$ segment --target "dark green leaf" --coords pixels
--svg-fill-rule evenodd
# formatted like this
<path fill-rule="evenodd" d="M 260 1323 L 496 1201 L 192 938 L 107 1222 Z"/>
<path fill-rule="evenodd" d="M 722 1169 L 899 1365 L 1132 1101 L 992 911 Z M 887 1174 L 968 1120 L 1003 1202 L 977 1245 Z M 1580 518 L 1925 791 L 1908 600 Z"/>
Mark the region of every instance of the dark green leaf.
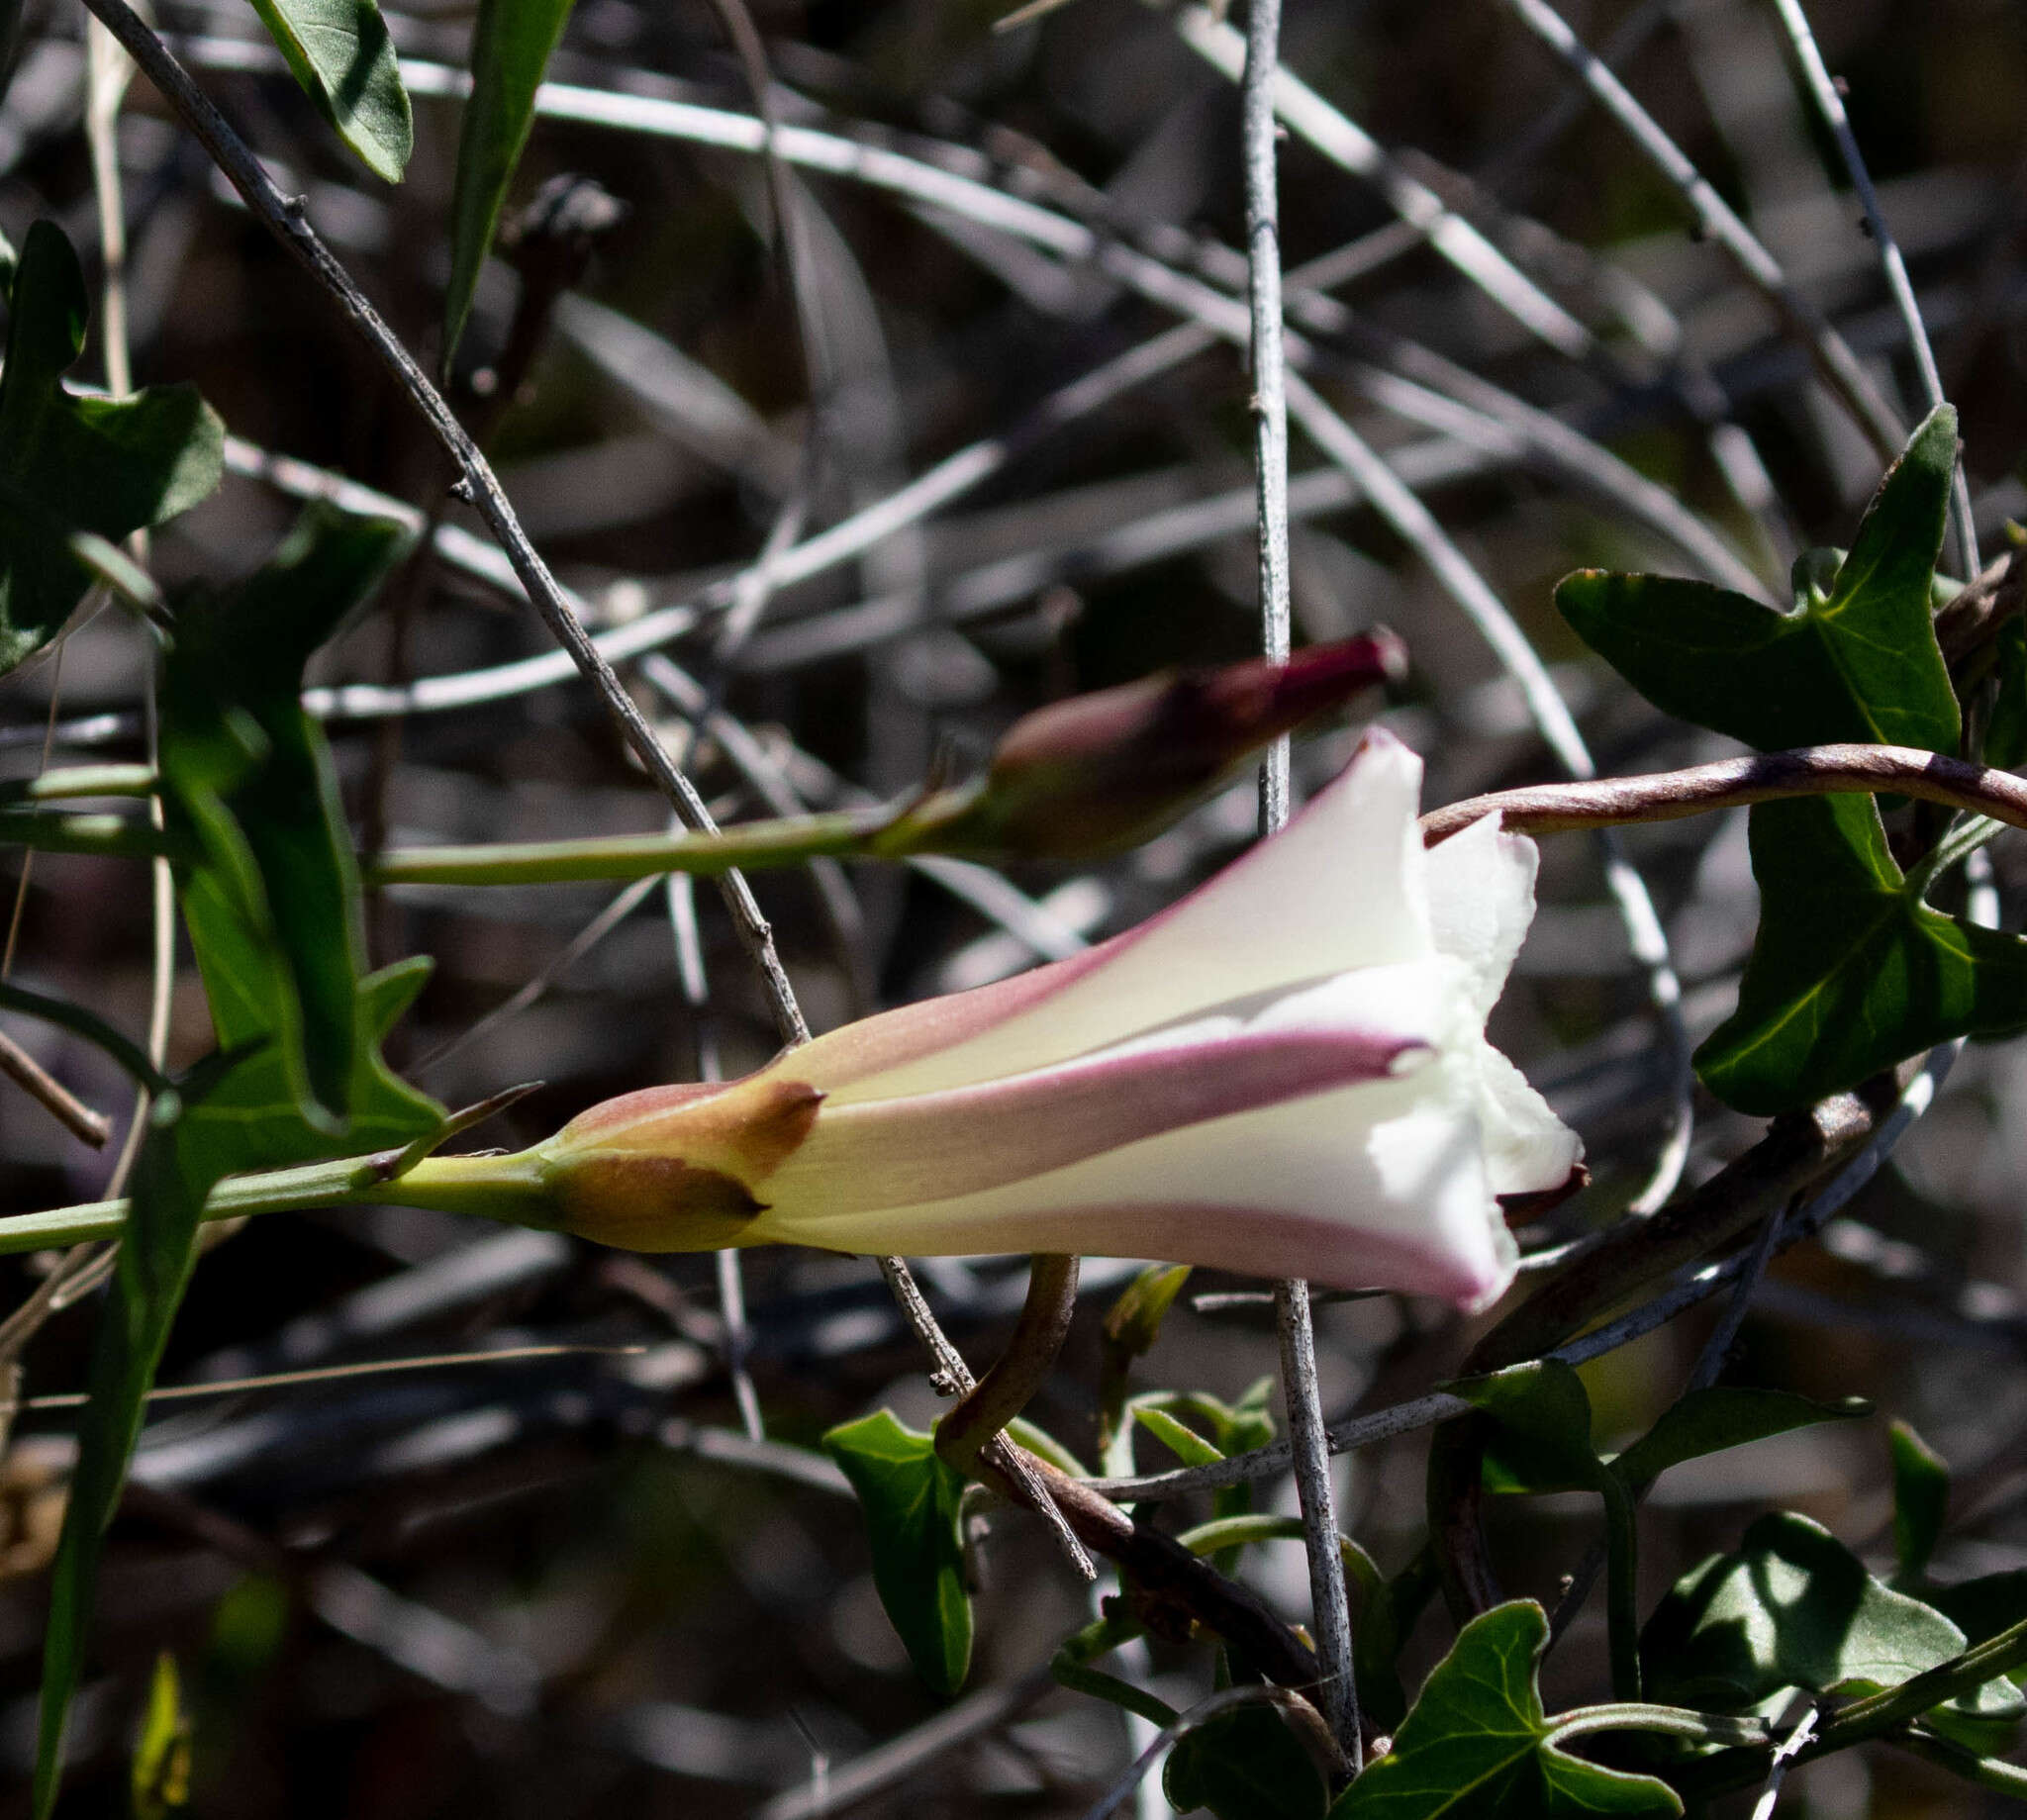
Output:
<path fill-rule="evenodd" d="M 1905 1421 L 1895 1419 L 1888 1432 L 1893 1481 L 1893 1531 L 1899 1580 L 1917 1582 L 1925 1574 L 1945 1523 L 1951 1481 L 1948 1465 Z"/>
<path fill-rule="evenodd" d="M 1993 639 L 1996 686 L 1984 742 L 1983 761 L 1994 768 L 2017 771 L 2027 760 L 2027 621 L 2015 616 L 2002 626 Z"/>
<path fill-rule="evenodd" d="M 1930 580 L 1941 545 L 1956 448 L 1956 415 L 1945 405 L 1921 424 L 1870 506 L 1851 549 L 1826 582 L 1822 563 L 1797 563 L 1794 610 L 1785 615 L 1702 582 L 1583 570 L 1557 587 L 1557 604 L 1578 633 L 1663 711 L 1766 750 L 1833 741 L 1881 742 L 1954 753 L 1960 730 L 1959 707 L 1930 621 Z"/>
<path fill-rule="evenodd" d="M 444 309 L 444 363 L 448 365 L 465 326 L 481 266 L 492 245 L 503 204 L 534 118 L 535 93 L 570 13 L 572 0 L 479 0 L 470 55 L 473 88 L 464 109 L 451 213 L 452 262 Z"/>
<path fill-rule="evenodd" d="M 932 1436 L 907 1429 L 886 1409 L 833 1429 L 823 1437 L 823 1446 L 850 1481 L 865 1513 L 870 1537 L 874 1580 L 884 1607 L 921 1677 L 940 1694 L 952 1695 L 963 1685 L 970 1660 L 974 1622 L 965 1582 L 959 1513 L 964 1480 L 935 1454 Z"/>
<path fill-rule="evenodd" d="M 1680 1815 L 1683 1804 L 1666 1784 L 1651 1777 L 1606 1769 L 1560 1750 L 1540 1697 L 1536 1675 L 1549 1632 L 1545 1613 L 1532 1601 L 1515 1601 L 1483 1614 L 1464 1628 L 1451 1651 L 1430 1675 L 1388 1755 L 1371 1765 L 1331 1809 L 1330 1820 L 1542 1820 L 1598 1813 Z"/>
<path fill-rule="evenodd" d="M 299 705 L 302 671 L 309 656 L 369 594 L 409 544 L 403 526 L 313 506 L 267 564 L 228 593 L 179 602 L 175 638 L 164 668 L 159 765 L 169 829 L 197 856 L 178 868 L 180 895 L 222 1047 L 273 1040 L 253 1072 L 261 1096 L 294 1103 L 317 1140 L 347 1136 L 355 1085 L 376 1083 L 371 1047 L 384 1026 L 367 1031 L 358 990 L 364 954 L 356 866 L 325 735 Z M 403 1089 L 419 1134 L 441 1115 L 431 1103 Z M 305 1160 L 268 1154 L 235 1166 Z"/>
<path fill-rule="evenodd" d="M 1711 1557 L 1683 1578 L 1658 1606 L 1641 1638 L 1650 1697 L 1714 1711 L 1752 1707 L 1783 1689 L 1798 1687 L 1814 1693 L 1865 1692 L 1892 1685 L 1958 1655 L 1967 1647 L 1963 1631 L 1928 1603 L 1892 1590 L 1869 1575 L 1855 1556 L 1819 1525 L 1793 1512 L 1781 1512 L 1760 1519 L 1747 1530 L 1737 1554 Z M 2008 1684 L 1993 1683 L 1985 1703 L 1995 1710 L 2020 1704 Z"/>
<path fill-rule="evenodd" d="M 78 1424 L 78 1455 L 51 1576 L 46 1634 L 34 1804 L 38 1820 L 48 1817 L 56 1798 L 69 1706 L 79 1678 L 102 1542 L 115 1511 L 153 1377 L 191 1272 L 201 1211 L 211 1189 L 231 1165 L 213 1145 L 194 1140 L 192 1114 L 247 1061 L 215 1055 L 153 1102 L 131 1182 L 131 1211 L 108 1299 L 96 1331 L 88 1378 L 89 1399 Z"/>
<path fill-rule="evenodd" d="M 1975 1647 L 2027 1618 L 2027 1568 L 2002 1571 L 1949 1586 L 1925 1586 L 1918 1596 L 1944 1614 L 1964 1632 L 1968 1647 Z"/>
<path fill-rule="evenodd" d="M 1645 1486 L 1674 1465 L 1822 1422 L 1869 1415 L 1872 1405 L 1857 1396 L 1829 1404 L 1785 1391 L 1744 1388 L 1716 1387 L 1688 1392 L 1661 1415 L 1649 1432 L 1612 1461 L 1613 1471 L 1634 1490 Z"/>
<path fill-rule="evenodd" d="M 1163 1787 L 1170 1806 L 1183 1814 L 1207 1807 L 1217 1820 L 1320 1820 L 1328 1798 L 1324 1782 L 1307 1754 L 1275 1712 L 1263 1706 L 1246 1706 L 1208 1720 L 1185 1733 L 1171 1750 L 1164 1771 Z"/>
<path fill-rule="evenodd" d="M 152 387 L 124 400 L 80 397 L 60 382 L 84 347 L 88 304 L 83 275 L 67 238 L 50 222 L 39 221 L 29 230 L 15 281 L 4 370 L 0 370 L 0 483 L 30 506 L 13 510 L 0 499 L 0 674 L 14 667 L 51 637 L 82 600 L 92 579 L 54 524 L 112 540 L 164 522 L 211 494 L 222 476 L 224 427 L 191 386 Z"/>
<path fill-rule="evenodd" d="M 1751 849 L 1763 916 L 1734 1014 L 1696 1051 L 1695 1068 L 1707 1087 L 1728 1103 L 1750 1113 L 1775 1114 L 1847 1088 L 1938 1042 L 1961 1035 L 1996 1035 L 2027 1028 L 2027 942 L 1949 917 L 1926 907 L 1892 859 L 1872 798 L 1840 796 L 1762 804 L 1751 813 Z"/>
<path fill-rule="evenodd" d="M 1485 1483 L 1495 1490 L 1541 1492 L 1580 1489 L 1596 1491 L 1603 1499 L 1608 1551 L 1607 1599 L 1613 1678 L 1619 1698 L 1640 1697 L 1635 1503 L 1627 1485 L 1597 1456 L 1591 1439 L 1591 1406 L 1578 1372 L 1559 1360 L 1545 1359 L 1449 1386 L 1497 1425 L 1496 1437 L 1487 1451 Z"/>
<path fill-rule="evenodd" d="M 1611 1476 L 1591 1445 L 1591 1402 L 1575 1369 L 1550 1358 L 1451 1385 L 1447 1388 L 1496 1422 L 1498 1433 L 1487 1451 L 1486 1483 L 1490 1490 L 1538 1493 L 1579 1489 L 1599 1490 Z"/>
<path fill-rule="evenodd" d="M 1144 1268 L 1109 1309 L 1104 1322 L 1100 1392 L 1102 1449 L 1109 1447 L 1119 1426 L 1133 1362 L 1154 1346 L 1165 1317 L 1191 1273 L 1189 1266 L 1150 1265 Z"/>
<path fill-rule="evenodd" d="M 254 7 L 301 87 L 344 142 L 370 170 L 388 182 L 399 182 L 413 145 L 411 105 L 400 78 L 396 50 L 374 0 L 253 0 Z"/>

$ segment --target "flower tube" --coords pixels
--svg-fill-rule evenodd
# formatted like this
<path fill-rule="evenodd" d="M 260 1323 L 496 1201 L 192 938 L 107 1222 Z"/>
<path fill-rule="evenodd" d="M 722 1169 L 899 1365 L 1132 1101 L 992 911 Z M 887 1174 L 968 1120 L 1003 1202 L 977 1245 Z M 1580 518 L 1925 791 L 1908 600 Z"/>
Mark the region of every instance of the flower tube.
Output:
<path fill-rule="evenodd" d="M 1499 1197 L 1553 1193 L 1573 1177 L 1582 1145 L 1483 1032 L 1532 915 L 1536 847 L 1488 817 L 1426 852 L 1416 822 L 1421 763 L 1391 735 L 1373 731 L 1343 773 L 1284 828 L 1172 908 L 1087 953 L 1012 980 L 873 1016 L 790 1051 L 741 1082 L 644 1089 L 590 1108 L 545 1142 L 513 1157 L 430 1159 L 388 1189 L 389 1198 L 539 1223 L 641 1252 L 788 1242 L 848 1252 L 965 1255 L 1036 1251 L 1155 1258 L 1343 1287 L 1385 1287 L 1483 1306 L 1510 1283 L 1516 1256 Z"/>

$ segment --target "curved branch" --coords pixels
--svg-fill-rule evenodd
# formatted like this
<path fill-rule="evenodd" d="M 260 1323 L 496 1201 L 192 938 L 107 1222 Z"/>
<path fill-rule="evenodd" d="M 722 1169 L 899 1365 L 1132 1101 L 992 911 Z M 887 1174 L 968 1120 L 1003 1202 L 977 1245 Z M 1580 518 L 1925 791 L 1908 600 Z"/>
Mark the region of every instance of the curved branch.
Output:
<path fill-rule="evenodd" d="M 1534 786 L 1478 796 L 1429 813 L 1420 819 L 1425 844 L 1434 846 L 1488 814 L 1500 814 L 1507 831 L 1533 834 L 1682 818 L 1742 805 L 1812 795 L 1892 792 L 1988 816 L 2015 827 L 2027 828 L 2027 783 L 2015 775 L 1918 749 L 1873 744 L 1829 744 L 1724 761 L 1640 777 Z"/>

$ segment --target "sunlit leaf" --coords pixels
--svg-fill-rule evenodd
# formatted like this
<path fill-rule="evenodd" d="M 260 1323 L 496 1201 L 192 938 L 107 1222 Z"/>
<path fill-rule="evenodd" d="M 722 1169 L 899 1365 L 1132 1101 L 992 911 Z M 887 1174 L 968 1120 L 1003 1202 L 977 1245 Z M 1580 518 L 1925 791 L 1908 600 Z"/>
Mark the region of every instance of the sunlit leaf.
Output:
<path fill-rule="evenodd" d="M 130 1776 L 133 1820 L 164 1820 L 188 1806 L 192 1749 L 192 1725 L 182 1703 L 174 1656 L 164 1652 L 157 1657 Z"/>
<path fill-rule="evenodd" d="M 410 101 L 401 81 L 395 48 L 374 0 L 253 0 L 253 4 L 298 82 L 344 142 L 376 175 L 392 183 L 400 180 L 412 148 L 413 129 Z"/>
<path fill-rule="evenodd" d="M 922 1678 L 936 1691 L 949 1696 L 960 1689 L 968 1673 L 973 1635 L 972 1611 L 964 1578 L 964 1553 L 958 1518 L 964 1480 L 935 1454 L 932 1436 L 908 1429 L 886 1410 L 832 1429 L 823 1438 L 823 1445 L 850 1482 L 867 1520 L 874 1578 L 884 1608 Z"/>
<path fill-rule="evenodd" d="M 159 766 L 170 834 L 186 837 L 196 859 L 178 867 L 179 892 L 222 1047 L 270 1043 L 254 1074 L 280 1080 L 311 1128 L 328 1140 L 345 1135 L 365 1052 L 381 1031 L 363 1032 L 359 982 L 365 966 L 357 868 L 326 736 L 300 706 L 301 675 L 309 656 L 369 594 L 410 543 L 403 526 L 315 506 L 267 563 L 231 590 L 179 601 L 173 644 L 164 667 Z M 414 1096 L 419 1130 L 439 1115 Z M 264 1154 L 238 1167 L 302 1159 Z"/>
<path fill-rule="evenodd" d="M 1821 1525 L 1790 1511 L 1763 1516 L 1747 1529 L 1737 1553 L 1710 1557 L 1679 1581 L 1651 1617 L 1641 1639 L 1650 1696 L 1707 1710 L 1743 1710 L 1785 1689 L 1861 1694 L 1896 1684 L 1964 1652 L 1966 1633 L 1929 1603 L 1889 1588 L 1867 1573 L 1862 1563 Z M 1981 1740 L 2008 1733 L 2026 1707 L 2010 1683 L 1998 1679 L 1932 1715 L 1939 1725 L 1967 1725 Z"/>

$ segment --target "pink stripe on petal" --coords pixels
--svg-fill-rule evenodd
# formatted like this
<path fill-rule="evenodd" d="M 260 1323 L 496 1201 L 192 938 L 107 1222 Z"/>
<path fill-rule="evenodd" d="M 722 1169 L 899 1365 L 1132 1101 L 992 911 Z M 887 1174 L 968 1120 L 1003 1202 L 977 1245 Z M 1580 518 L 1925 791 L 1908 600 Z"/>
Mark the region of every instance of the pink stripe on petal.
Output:
<path fill-rule="evenodd" d="M 1145 1258 L 1213 1268 L 1268 1279 L 1296 1276 L 1332 1289 L 1378 1288 L 1441 1297 L 1471 1312 L 1486 1307 L 1509 1287 L 1513 1270 L 1488 1248 L 1483 1259 L 1466 1259 L 1449 1247 L 1405 1233 L 1355 1227 L 1332 1215 L 1215 1203 L 1126 1203 L 1053 1209 L 1043 1206 L 973 1222 L 933 1209 L 913 1220 L 907 1209 L 820 1222 L 792 1240 L 828 1249 L 898 1250 L 913 1255 L 964 1256 L 1036 1251 Z"/>
<path fill-rule="evenodd" d="M 1164 1132 L 1394 1076 L 1401 1059 L 1424 1051 L 1425 1044 L 1395 1033 L 1310 1030 L 1226 1034 L 1076 1062 L 1015 1077 L 890 1101 L 823 1106 L 806 1142 L 756 1188 L 761 1200 L 785 1212 L 802 1203 L 831 1213 L 946 1199 L 1017 1182 Z"/>
<path fill-rule="evenodd" d="M 1348 767 L 1276 835 L 1257 844 L 1189 896 L 1093 952 L 983 991 L 998 994 L 1031 980 L 1032 1000 L 1000 999 L 969 1012 L 955 1009 L 974 995 L 957 995 L 941 1043 L 916 1042 L 881 1059 L 876 1073 L 853 1057 L 848 1073 L 828 1078 L 802 1074 L 844 1103 L 940 1091 L 1007 1074 L 1041 1070 L 1232 1001 L 1356 969 L 1421 960 L 1434 953 L 1422 884 L 1425 861 L 1415 815 L 1421 764 L 1397 738 L 1373 728 Z"/>
<path fill-rule="evenodd" d="M 1140 933 L 1135 928 L 1074 956 L 987 986 L 915 1003 L 849 1023 L 781 1058 L 775 1065 L 828 1094 L 984 1035 L 1011 1017 L 1033 1008 L 1107 963 L 1115 951 Z"/>

